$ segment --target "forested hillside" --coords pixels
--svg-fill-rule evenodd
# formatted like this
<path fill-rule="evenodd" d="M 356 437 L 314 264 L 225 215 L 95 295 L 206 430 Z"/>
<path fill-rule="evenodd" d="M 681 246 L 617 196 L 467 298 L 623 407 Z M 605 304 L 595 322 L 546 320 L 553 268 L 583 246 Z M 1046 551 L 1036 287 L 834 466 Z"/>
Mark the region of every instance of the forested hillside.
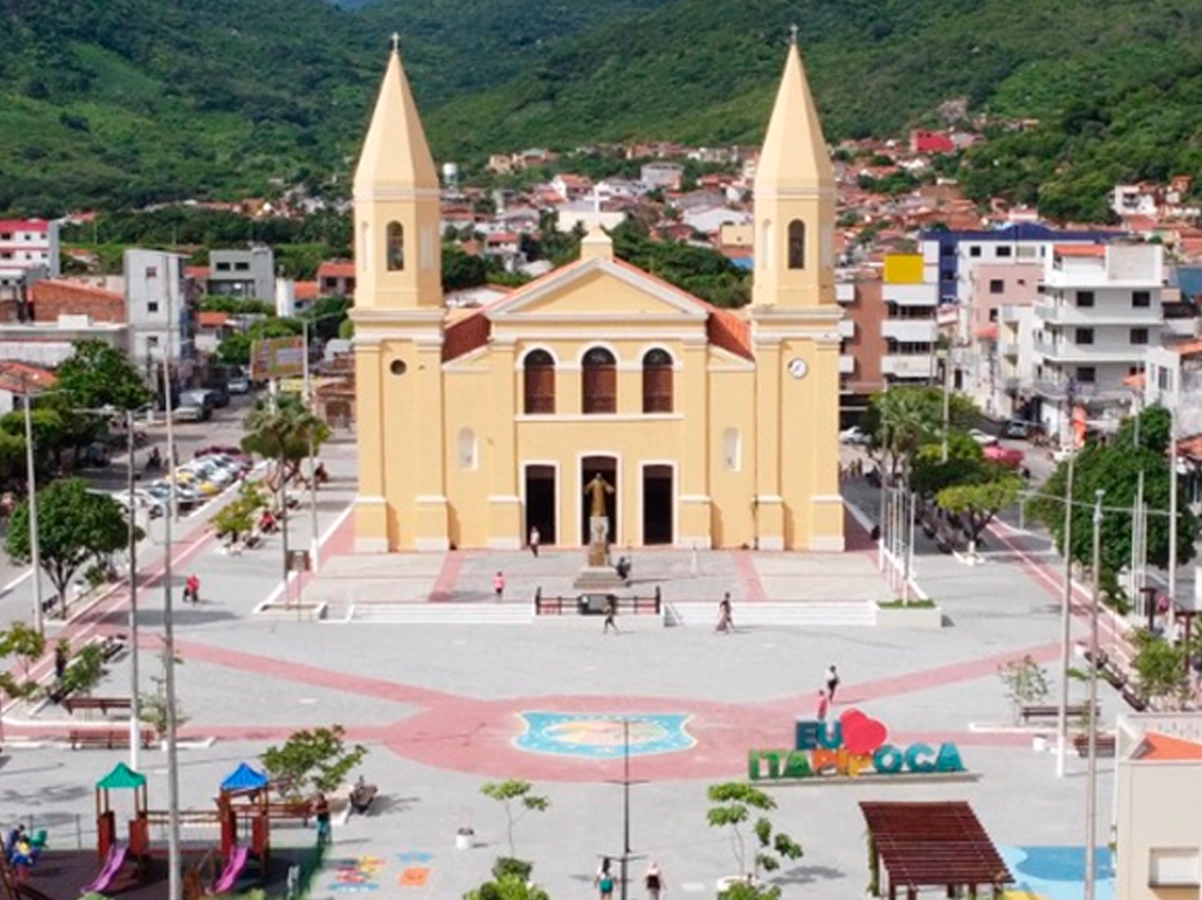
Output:
<path fill-rule="evenodd" d="M 967 182 L 980 195 L 1006 191 L 1064 217 L 1094 212 L 1106 188 L 1116 180 L 1202 169 L 1202 3 L 1170 0 L 830 0 L 380 0 L 350 11 L 320 0 L 0 0 L 0 208 L 47 214 L 82 205 L 122 206 L 188 196 L 236 196 L 267 191 L 272 183 L 345 184 L 391 32 L 398 31 L 437 154 L 469 162 L 491 152 L 536 144 L 566 148 L 585 141 L 659 137 L 714 144 L 758 141 L 779 72 L 788 25 L 796 23 L 830 137 L 899 134 L 951 98 L 966 97 L 972 109 L 1042 119 L 1035 131 L 1002 137 L 971 157 Z"/>

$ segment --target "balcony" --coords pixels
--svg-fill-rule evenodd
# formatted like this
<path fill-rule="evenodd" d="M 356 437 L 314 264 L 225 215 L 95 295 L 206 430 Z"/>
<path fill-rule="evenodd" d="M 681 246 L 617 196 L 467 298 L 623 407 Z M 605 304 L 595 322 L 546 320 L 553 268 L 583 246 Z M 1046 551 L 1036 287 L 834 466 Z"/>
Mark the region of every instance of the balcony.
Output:
<path fill-rule="evenodd" d="M 998 307 L 998 320 L 1003 323 L 1014 324 L 1019 323 L 1022 311 L 1029 308 L 1028 306 L 1012 305 L 1003 305 Z"/>
<path fill-rule="evenodd" d="M 845 354 L 841 354 L 839 358 L 839 373 L 842 375 L 850 375 L 855 373 L 856 367 L 856 360 L 853 355 Z"/>
<path fill-rule="evenodd" d="M 930 379 L 934 370 L 933 357 L 929 354 L 905 355 L 891 354 L 883 357 L 881 363 L 882 373 L 896 378 L 911 379 Z"/>
<path fill-rule="evenodd" d="M 882 287 L 882 299 L 887 303 L 893 303 L 899 306 L 916 307 L 933 307 L 937 305 L 939 296 L 938 285 L 934 283 L 912 284 L 892 284 L 884 283 Z"/>
<path fill-rule="evenodd" d="M 1042 321 L 1057 324 L 1090 326 L 1099 325 L 1129 325 L 1133 327 L 1160 325 L 1163 320 L 1163 313 L 1159 302 L 1145 308 L 1131 308 L 1128 297 L 1126 308 L 1120 303 L 1111 303 L 1101 302 L 1093 307 L 1079 307 L 1068 302 L 1061 303 L 1048 299 L 1038 301 L 1035 305 L 1035 315 Z"/>
<path fill-rule="evenodd" d="M 841 281 L 836 283 L 836 299 L 839 304 L 852 304 L 855 300 L 855 283 L 850 281 Z"/>
<path fill-rule="evenodd" d="M 856 333 L 856 324 L 854 320 L 849 318 L 844 318 L 839 323 L 839 334 L 841 339 L 853 339 Z"/>
<path fill-rule="evenodd" d="M 1142 363 L 1148 345 L 1117 345 L 1110 343 L 1078 344 L 1067 340 L 1053 343 L 1045 340 L 1035 342 L 1034 347 L 1036 354 L 1043 356 L 1046 360 L 1059 363 L 1080 363 L 1091 365 L 1111 363 L 1136 365 Z"/>
<path fill-rule="evenodd" d="M 907 320 L 903 319 L 886 319 L 881 322 L 881 334 L 884 338 L 906 343 L 933 343 L 937 337 L 937 325 L 934 320 L 928 319 Z"/>
<path fill-rule="evenodd" d="M 1003 341 L 998 342 L 998 352 L 1001 356 L 1009 358 L 1017 358 L 1019 355 L 1019 346 L 1016 342 Z"/>

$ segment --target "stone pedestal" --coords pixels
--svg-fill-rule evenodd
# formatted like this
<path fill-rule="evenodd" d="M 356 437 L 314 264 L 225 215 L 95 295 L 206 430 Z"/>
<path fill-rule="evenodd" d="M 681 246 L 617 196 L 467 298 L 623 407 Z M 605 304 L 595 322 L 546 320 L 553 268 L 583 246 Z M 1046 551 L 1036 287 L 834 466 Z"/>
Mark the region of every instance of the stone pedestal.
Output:
<path fill-rule="evenodd" d="M 608 518 L 601 516 L 592 516 L 589 521 L 590 540 L 588 550 L 587 564 L 572 584 L 575 589 L 587 592 L 607 591 L 624 586 L 624 582 L 619 578 L 610 561 L 608 545 Z"/>

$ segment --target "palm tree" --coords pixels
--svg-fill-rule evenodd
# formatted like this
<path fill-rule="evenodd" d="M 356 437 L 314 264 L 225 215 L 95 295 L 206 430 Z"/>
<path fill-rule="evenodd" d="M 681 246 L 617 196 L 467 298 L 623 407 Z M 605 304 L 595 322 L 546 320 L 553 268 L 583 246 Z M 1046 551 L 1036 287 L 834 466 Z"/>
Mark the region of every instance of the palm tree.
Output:
<path fill-rule="evenodd" d="M 935 440 L 941 426 L 940 411 L 932 404 L 927 389 L 896 388 L 876 397 L 880 419 L 879 435 L 881 448 L 891 456 L 891 472 L 895 477 L 900 471 L 907 478 L 916 455 L 922 446 Z"/>
<path fill-rule="evenodd" d="M 302 462 L 330 436 L 329 426 L 313 413 L 295 396 L 285 395 L 275 398 L 269 397 L 260 400 L 247 416 L 244 425 L 247 433 L 242 441 L 242 449 L 249 454 L 256 454 L 273 461 L 277 468 L 275 488 L 282 494 L 285 486 L 298 472 Z"/>

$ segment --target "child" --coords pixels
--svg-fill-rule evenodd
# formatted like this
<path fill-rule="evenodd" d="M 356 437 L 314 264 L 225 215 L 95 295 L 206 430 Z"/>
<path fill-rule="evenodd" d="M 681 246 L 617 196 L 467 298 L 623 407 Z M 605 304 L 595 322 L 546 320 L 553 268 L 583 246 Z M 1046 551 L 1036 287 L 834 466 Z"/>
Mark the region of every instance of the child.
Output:
<path fill-rule="evenodd" d="M 493 587 L 495 595 L 495 600 L 500 603 L 503 599 L 503 594 L 505 586 L 505 577 L 501 571 L 498 570 L 493 580 Z"/>

